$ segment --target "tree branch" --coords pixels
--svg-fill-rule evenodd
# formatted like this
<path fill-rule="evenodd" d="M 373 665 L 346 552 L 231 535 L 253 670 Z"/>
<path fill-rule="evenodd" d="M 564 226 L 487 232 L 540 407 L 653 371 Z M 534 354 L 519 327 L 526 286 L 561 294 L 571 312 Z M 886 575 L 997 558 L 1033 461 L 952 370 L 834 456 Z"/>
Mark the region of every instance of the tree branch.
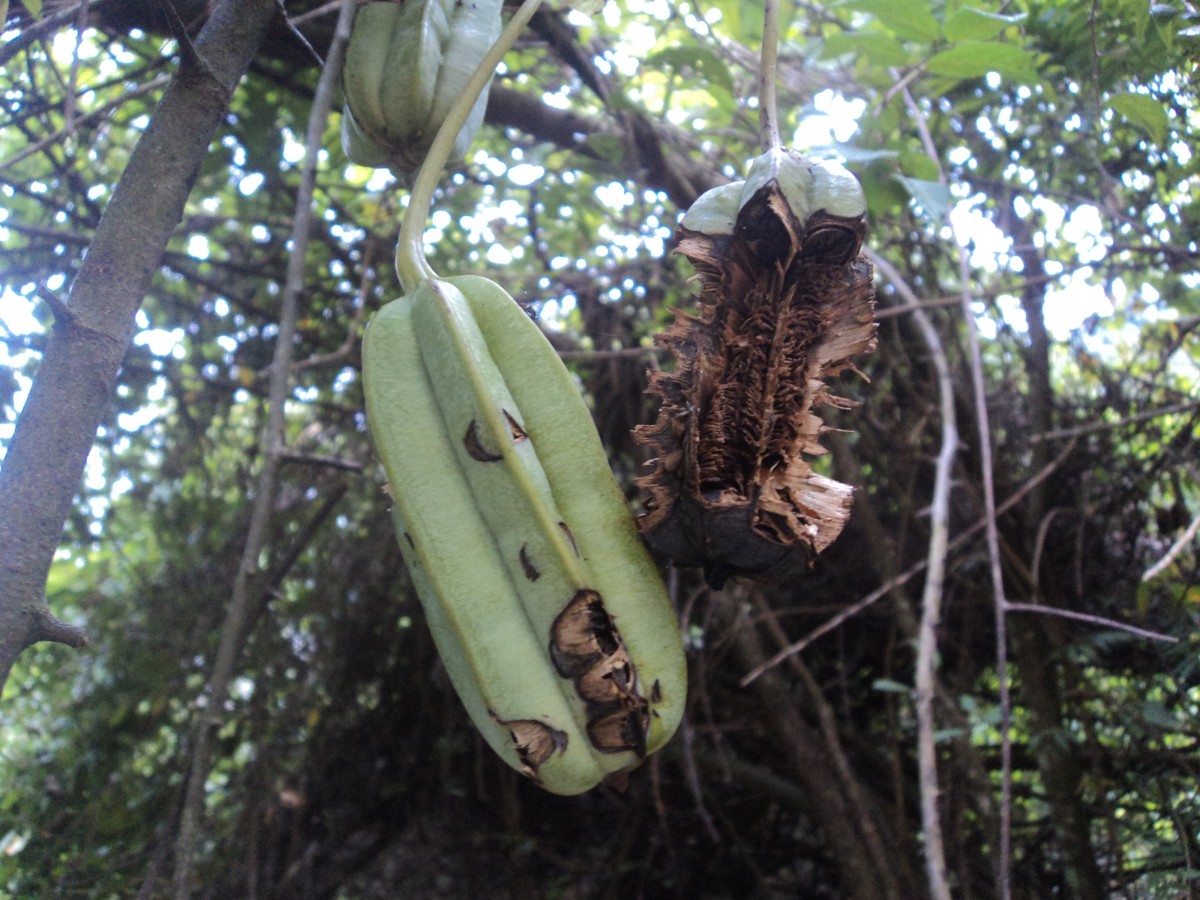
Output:
<path fill-rule="evenodd" d="M 654 123 L 632 106 L 612 120 L 601 121 L 567 110 L 556 110 L 545 105 L 538 96 L 494 84 L 490 93 L 486 121 L 492 125 L 515 128 L 540 141 L 547 141 L 600 162 L 612 164 L 612 160 L 588 147 L 588 140 L 600 136 L 616 136 L 626 150 L 625 157 L 612 167 L 624 178 L 632 178 L 648 188 L 663 191 L 680 210 L 689 207 L 701 193 L 727 180 L 716 173 L 710 159 L 699 153 L 689 153 L 694 140 L 680 130 L 663 123 Z"/>
<path fill-rule="evenodd" d="M 1200 514 L 1193 520 L 1180 538 L 1175 542 L 1162 559 L 1147 569 L 1142 577 L 1143 583 L 1151 580 L 1167 569 L 1182 551 L 1195 537 L 1200 528 Z"/>
<path fill-rule="evenodd" d="M 219 83 L 180 69 L 172 79 L 143 136 L 139 140 L 99 224 L 93 242 L 68 294 L 72 326 L 50 330 L 43 359 L 19 418 L 0 475 L 0 544 L 4 549 L 0 577 L 0 690 L 20 652 L 48 635 L 63 635 L 60 629 L 44 627 L 48 613 L 44 592 L 49 568 L 74 499 L 97 428 L 110 401 L 118 370 L 134 331 L 135 316 L 182 211 L 197 172 L 231 96 L 224 86 L 237 83 L 256 51 L 276 8 L 272 0 L 225 1 L 217 8 L 195 43 Z"/>
<path fill-rule="evenodd" d="M 270 368 L 269 417 L 260 442 L 261 469 L 257 480 L 251 517 L 204 702 L 197 712 L 189 772 L 184 784 L 184 801 L 175 848 L 174 897 L 185 900 L 192 894 L 191 873 L 204 804 L 205 785 L 209 773 L 211 736 L 219 725 L 254 597 L 253 585 L 275 503 L 278 470 L 282 460 L 286 401 L 289 390 L 294 338 L 312 220 L 312 203 L 322 139 L 341 69 L 341 61 L 355 7 L 354 0 L 345 0 L 339 17 L 337 35 L 329 52 L 329 61 L 322 73 L 310 111 L 306 139 L 306 151 L 296 201 L 292 238 L 274 357 Z"/>

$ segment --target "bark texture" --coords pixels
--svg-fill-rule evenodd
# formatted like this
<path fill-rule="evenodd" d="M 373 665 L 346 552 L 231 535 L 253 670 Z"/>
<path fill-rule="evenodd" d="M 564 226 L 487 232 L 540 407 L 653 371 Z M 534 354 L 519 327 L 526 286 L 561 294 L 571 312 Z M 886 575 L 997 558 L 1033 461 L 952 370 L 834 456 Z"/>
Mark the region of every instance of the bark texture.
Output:
<path fill-rule="evenodd" d="M 84 641 L 83 632 L 54 619 L 43 596 L 49 568 L 82 476 L 83 469 L 134 330 L 136 314 L 171 235 L 180 220 L 188 194 L 236 85 L 256 52 L 278 7 L 272 0 L 226 1 L 216 9 L 193 44 L 184 38 L 179 68 L 135 149 L 105 212 L 66 303 L 59 307 L 39 368 L 11 440 L 0 477 L 0 690 L 20 652 L 38 641 L 55 640 L 79 647 Z"/>

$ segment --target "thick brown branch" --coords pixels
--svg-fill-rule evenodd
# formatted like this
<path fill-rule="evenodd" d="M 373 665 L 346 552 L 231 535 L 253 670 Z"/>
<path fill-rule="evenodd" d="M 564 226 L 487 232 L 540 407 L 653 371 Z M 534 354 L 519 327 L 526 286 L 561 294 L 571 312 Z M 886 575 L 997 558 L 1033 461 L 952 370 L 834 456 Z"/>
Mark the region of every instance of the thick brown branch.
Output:
<path fill-rule="evenodd" d="M 272 0 L 230 2 L 221 3 L 194 44 L 214 77 L 197 77 L 181 69 L 171 82 L 116 187 L 68 298 L 71 320 L 52 329 L 42 362 L 10 443 L 0 479 L 0 544 L 4 549 L 0 577 L 0 687 L 17 655 L 45 634 L 64 634 L 59 628 L 47 631 L 44 592 L 49 567 L 82 475 L 84 464 L 115 384 L 117 373 L 134 331 L 134 319 L 172 231 L 181 219 L 184 204 L 217 125 L 221 122 L 229 100 L 228 86 L 237 83 L 258 47 L 276 7 Z"/>
<path fill-rule="evenodd" d="M 700 194 L 724 180 L 717 176 L 701 154 L 687 152 L 692 142 L 682 132 L 659 123 L 651 122 L 639 113 L 630 112 L 613 120 L 601 120 L 579 115 L 569 110 L 558 110 L 547 106 L 536 96 L 494 84 L 490 95 L 486 121 L 492 125 L 515 128 L 540 141 L 547 141 L 566 149 L 572 149 L 589 158 L 610 164 L 623 177 L 635 177 L 639 183 L 653 190 L 661 190 L 681 209 L 690 206 Z M 625 151 L 624 157 L 615 162 L 588 144 L 597 137 L 616 137 Z"/>

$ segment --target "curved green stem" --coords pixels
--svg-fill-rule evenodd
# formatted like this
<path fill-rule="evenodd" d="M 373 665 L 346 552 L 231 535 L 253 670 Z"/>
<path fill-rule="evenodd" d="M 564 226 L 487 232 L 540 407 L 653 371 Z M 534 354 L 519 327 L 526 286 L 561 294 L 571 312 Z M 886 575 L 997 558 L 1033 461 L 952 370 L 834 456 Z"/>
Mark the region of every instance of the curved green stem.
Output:
<path fill-rule="evenodd" d="M 760 114 L 760 142 L 765 152 L 782 146 L 779 129 L 776 95 L 776 81 L 779 33 L 779 0 L 765 0 L 764 25 L 758 82 L 758 94 Z"/>
<path fill-rule="evenodd" d="M 438 181 L 453 148 L 453 144 L 476 101 L 502 59 L 543 0 L 524 0 L 480 63 L 444 120 L 420 168 L 413 185 L 408 206 L 402 220 L 395 261 L 397 273 L 405 293 L 412 293 L 423 279 L 438 277 L 424 254 L 423 234 Z"/>

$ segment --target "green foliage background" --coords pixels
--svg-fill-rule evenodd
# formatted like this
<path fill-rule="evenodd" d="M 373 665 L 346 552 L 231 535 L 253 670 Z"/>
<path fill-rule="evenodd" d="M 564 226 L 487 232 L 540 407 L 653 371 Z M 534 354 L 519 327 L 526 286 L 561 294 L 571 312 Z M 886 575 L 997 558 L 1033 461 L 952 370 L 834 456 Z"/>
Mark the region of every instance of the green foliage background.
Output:
<path fill-rule="evenodd" d="M 688 639 L 692 699 L 685 731 L 619 791 L 551 798 L 500 765 L 473 732 L 442 674 L 399 555 L 362 415 L 357 341 L 369 312 L 398 292 L 390 260 L 406 191 L 385 176 L 346 164 L 336 114 L 327 122 L 287 423 L 288 453 L 235 679 L 215 746 L 195 893 L 213 897 L 920 897 L 923 882 L 911 688 L 921 578 L 895 580 L 924 557 L 939 420 L 930 352 L 893 280 L 879 277 L 880 349 L 842 386 L 863 408 L 835 415 L 824 470 L 860 487 L 851 526 L 800 584 L 707 591 L 693 570 L 668 573 Z M 843 158 L 868 191 L 871 246 L 924 303 L 956 376 L 960 435 L 950 538 L 962 536 L 985 514 L 962 293 L 982 339 L 997 498 L 1021 497 L 998 518 L 1008 599 L 1115 620 L 1174 637 L 1175 644 L 1053 616 L 1012 613 L 1014 897 L 1193 897 L 1200 896 L 1199 559 L 1194 538 L 1155 579 L 1140 580 L 1199 516 L 1200 112 L 1195 88 L 1200 22 L 1187 2 L 848 0 L 831 5 L 785 4 L 780 99 L 785 131 L 811 141 L 829 111 L 853 112 L 857 128 L 797 149 Z M 21 656 L 5 691 L 0 736 L 0 896 L 153 897 L 168 892 L 182 778 L 250 513 L 304 131 L 318 68 L 275 35 L 238 88 L 148 297 L 46 588 L 52 611 L 89 631 L 85 650 L 39 645 Z M 428 237 L 435 269 L 488 274 L 531 307 L 578 374 L 617 473 L 629 489 L 642 461 L 628 431 L 654 414 L 642 391 L 647 365 L 669 365 L 651 339 L 692 296 L 686 267 L 668 253 L 677 216 L 705 188 L 740 175 L 757 145 L 753 87 L 763 9 L 737 0 L 692 4 L 626 0 L 592 19 L 549 10 L 505 62 L 488 120 L 469 159 L 442 185 Z M 19 40 L 35 24 L 15 3 L 6 22 L 0 140 L 0 398 L 8 441 L 52 319 L 37 289 L 64 293 L 179 51 L 155 16 L 101 3 L 87 22 Z M 937 706 L 945 847 L 956 897 L 994 897 L 999 808 L 999 719 L 992 591 L 981 530 L 954 544 L 945 586 Z M 746 689 L 738 682 L 755 664 L 889 582 L 885 597 Z M 335 9 L 298 26 L 318 51 L 329 42 Z M 297 18 L 321 4 L 292 2 Z"/>

